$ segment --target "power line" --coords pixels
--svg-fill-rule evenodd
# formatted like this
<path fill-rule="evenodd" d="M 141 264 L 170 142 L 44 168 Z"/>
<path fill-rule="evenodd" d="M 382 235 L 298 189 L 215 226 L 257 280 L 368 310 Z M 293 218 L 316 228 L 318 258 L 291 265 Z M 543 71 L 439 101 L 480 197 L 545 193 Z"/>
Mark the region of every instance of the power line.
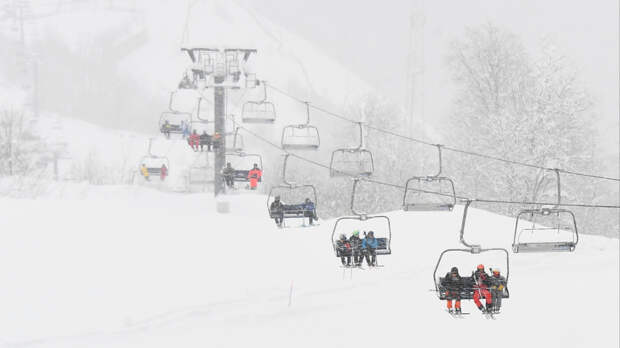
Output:
<path fill-rule="evenodd" d="M 434 191 L 409 188 L 408 190 L 425 193 L 448 197 L 454 197 L 463 201 L 468 200 L 486 203 L 525 205 L 536 205 L 559 206 L 574 207 L 597 208 L 601 208 L 620 209 L 620 206 L 614 205 L 600 205 L 580 203 L 563 203 L 557 204 L 557 202 L 538 202 L 518 201 L 502 200 L 479 198 L 474 199 L 463 196 L 455 195 Z M 238 128 L 265 143 L 293 157 L 322 168 L 330 170 L 334 170 L 330 166 L 287 151 L 277 144 L 254 132 L 244 127 L 238 127 Z M 407 187 L 397 184 L 391 183 L 369 178 L 364 178 L 363 181 L 379 185 L 382 185 L 403 190 Z M 353 178 L 356 176 L 349 173 L 338 171 L 341 174 Z"/>
<path fill-rule="evenodd" d="M 442 149 L 449 151 L 482 158 L 498 161 L 505 163 L 550 171 L 554 171 L 557 169 L 555 168 L 546 167 L 524 162 L 507 159 L 490 155 L 464 150 L 449 146 L 442 145 Z M 430 146 L 437 146 L 438 144 L 425 141 L 370 125 L 365 126 L 373 130 L 409 141 Z M 615 181 L 620 182 L 620 178 L 615 178 L 599 175 L 584 173 L 557 168 L 559 172 L 571 175 L 593 178 L 597 179 Z M 357 124 L 359 122 L 328 110 L 309 103 L 310 107 L 316 110 L 344 121 Z M 306 101 L 300 99 L 270 84 L 268 86 L 279 93 L 301 103 L 305 103 Z"/>

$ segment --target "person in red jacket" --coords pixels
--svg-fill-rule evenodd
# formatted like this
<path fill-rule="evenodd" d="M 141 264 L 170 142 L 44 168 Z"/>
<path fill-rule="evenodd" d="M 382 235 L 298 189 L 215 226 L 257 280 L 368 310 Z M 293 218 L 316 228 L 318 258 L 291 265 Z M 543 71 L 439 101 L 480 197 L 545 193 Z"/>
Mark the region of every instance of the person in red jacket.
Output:
<path fill-rule="evenodd" d="M 194 151 L 198 151 L 200 143 L 200 138 L 199 134 L 197 134 L 196 130 L 193 130 L 193 131 L 189 137 L 188 141 L 190 146 L 191 146 Z"/>
<path fill-rule="evenodd" d="M 164 164 L 163 163 L 161 169 L 160 174 L 160 178 L 162 181 L 166 178 L 168 174 L 168 170 L 166 165 Z"/>
<path fill-rule="evenodd" d="M 255 190 L 262 175 L 262 172 L 260 168 L 259 169 L 256 163 L 255 163 L 252 168 L 248 173 L 248 177 L 250 184 L 250 188 L 251 190 Z"/>
<path fill-rule="evenodd" d="M 491 294 L 488 289 L 490 285 L 490 280 L 489 275 L 485 272 L 483 263 L 477 266 L 477 270 L 473 273 L 474 285 L 474 292 L 473 299 L 478 308 L 483 312 L 492 312 L 492 298 Z M 483 295 L 486 301 L 486 308 L 481 304 L 480 299 Z"/>

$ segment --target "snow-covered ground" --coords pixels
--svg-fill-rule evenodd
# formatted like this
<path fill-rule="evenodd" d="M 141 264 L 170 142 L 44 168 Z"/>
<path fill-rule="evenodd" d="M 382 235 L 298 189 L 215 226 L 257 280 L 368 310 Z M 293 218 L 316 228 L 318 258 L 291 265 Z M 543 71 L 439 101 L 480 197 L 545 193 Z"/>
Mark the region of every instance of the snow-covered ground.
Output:
<path fill-rule="evenodd" d="M 231 214 L 217 214 L 212 195 L 163 192 L 140 186 L 99 186 L 64 184 L 63 200 L 53 196 L 36 200 L 0 199 L 3 227 L 0 236 L 0 347 L 215 347 L 264 346 L 284 347 L 349 346 L 468 346 L 618 347 L 618 309 L 619 251 L 617 239 L 583 235 L 574 254 L 510 254 L 510 296 L 496 320 L 483 319 L 471 302 L 464 302 L 464 310 L 473 313 L 461 321 L 449 317 L 433 291 L 432 272 L 441 250 L 457 246 L 462 207 L 450 213 L 389 213 L 393 230 L 393 255 L 379 258 L 385 268 L 349 271 L 341 269 L 329 243 L 333 221 L 320 221 L 320 227 L 277 229 L 266 215 L 266 196 L 246 194 L 228 196 L 232 209 Z M 514 220 L 471 208 L 466 239 L 487 246 L 510 247 Z M 457 264 L 465 274 L 479 262 L 506 269 L 502 258 L 473 258 Z M 447 259 L 438 272 L 446 273 L 453 263 Z"/>

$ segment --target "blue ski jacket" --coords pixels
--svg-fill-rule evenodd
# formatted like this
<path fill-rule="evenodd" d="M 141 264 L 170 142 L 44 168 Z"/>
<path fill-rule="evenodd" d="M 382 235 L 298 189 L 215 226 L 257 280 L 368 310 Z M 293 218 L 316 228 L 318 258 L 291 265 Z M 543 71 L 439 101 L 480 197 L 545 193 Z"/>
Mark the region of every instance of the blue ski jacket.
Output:
<path fill-rule="evenodd" d="M 376 238 L 370 238 L 366 237 L 368 238 L 364 238 L 362 242 L 362 249 L 366 249 L 368 247 L 375 249 L 378 247 L 378 242 Z"/>

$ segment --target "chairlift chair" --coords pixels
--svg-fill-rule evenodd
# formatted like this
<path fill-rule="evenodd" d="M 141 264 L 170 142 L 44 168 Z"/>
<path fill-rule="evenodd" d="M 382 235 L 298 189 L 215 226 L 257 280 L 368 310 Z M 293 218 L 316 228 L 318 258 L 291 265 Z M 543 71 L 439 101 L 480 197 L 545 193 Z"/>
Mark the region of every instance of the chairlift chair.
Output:
<path fill-rule="evenodd" d="M 182 112 L 170 111 L 166 111 L 161 114 L 159 122 L 159 129 L 161 133 L 182 134 L 183 132 L 183 125 L 185 124 L 189 125 L 191 121 L 191 114 Z M 168 128 L 164 127 L 166 123 L 168 120 Z"/>
<path fill-rule="evenodd" d="M 173 99 L 176 92 L 172 91 L 170 94 L 168 106 L 169 110 L 161 114 L 159 122 L 159 128 L 162 134 L 163 133 L 183 134 L 183 124 L 189 125 L 191 121 L 191 113 L 178 111 L 173 106 Z M 166 124 L 167 120 L 169 126 L 165 129 L 164 125 Z"/>
<path fill-rule="evenodd" d="M 571 252 L 575 250 L 579 238 L 575 216 L 571 210 L 561 208 L 561 185 L 559 168 L 554 170 L 556 178 L 557 202 L 555 206 L 550 208 L 532 209 L 521 210 L 517 215 L 515 223 L 515 228 L 512 247 L 514 253 L 525 252 Z M 538 239 L 543 237 L 545 240 Z"/>
<path fill-rule="evenodd" d="M 252 169 L 254 164 L 257 164 L 258 167 L 262 172 L 263 168 L 262 156 L 258 154 L 247 153 L 239 151 L 240 152 L 229 152 L 225 154 L 227 163 L 231 163 L 232 168 L 234 168 L 234 181 L 239 182 L 249 182 L 248 175 Z M 257 181 L 262 182 L 262 177 Z"/>
<path fill-rule="evenodd" d="M 145 155 L 142 158 L 138 167 L 138 170 L 141 170 L 142 165 L 146 166 L 149 175 L 161 175 L 161 168 L 165 165 L 168 170 L 168 175 L 170 167 L 169 160 L 166 156 Z"/>
<path fill-rule="evenodd" d="M 578 234 L 575 216 L 571 210 L 555 208 L 543 208 L 537 209 L 521 210 L 517 215 L 515 224 L 515 228 L 512 247 L 514 253 L 525 252 L 570 252 L 574 251 L 578 242 Z M 539 237 L 545 238 L 545 241 L 537 240 Z"/>
<path fill-rule="evenodd" d="M 445 176 L 441 176 L 442 168 L 442 162 L 441 145 L 435 145 L 438 150 L 439 168 L 438 173 L 432 176 L 414 176 L 408 179 L 406 183 L 403 198 L 403 211 L 452 211 L 456 203 L 456 194 L 453 180 Z"/>
<path fill-rule="evenodd" d="M 484 248 L 480 245 L 473 244 L 466 241 L 464 237 L 466 227 L 466 223 L 469 207 L 473 201 L 467 199 L 463 212 L 463 216 L 460 231 L 460 242 L 466 248 L 455 248 L 447 249 L 441 252 L 433 272 L 433 280 L 436 292 L 440 300 L 447 300 L 447 290 L 442 284 L 444 277 L 438 277 L 437 272 L 442 261 L 445 255 L 450 254 L 467 254 L 478 255 L 486 253 L 498 253 L 503 255 L 503 259 L 505 255 L 505 262 L 503 270 L 505 270 L 504 276 L 506 283 L 504 289 L 500 292 L 502 299 L 509 298 L 510 294 L 508 288 L 510 269 L 509 252 L 504 248 Z M 464 284 L 460 297 L 463 300 L 468 299 L 472 299 L 475 291 L 473 277 L 466 276 L 462 272 L 461 277 Z M 480 261 L 480 257 L 471 262 L 472 270 Z M 497 265 L 493 268 L 497 269 Z M 462 270 L 464 268 L 458 267 Z"/>
<path fill-rule="evenodd" d="M 338 149 L 332 152 L 330 163 L 330 176 L 333 177 L 349 176 L 360 177 L 368 177 L 372 175 L 374 171 L 374 161 L 372 153 L 364 148 L 364 139 L 362 122 L 358 122 L 360 138 L 359 146 L 352 148 L 344 148 Z"/>
<path fill-rule="evenodd" d="M 281 142 L 282 148 L 286 150 L 317 150 L 320 145 L 320 138 L 318 128 L 310 124 L 309 102 L 305 102 L 307 114 L 306 123 L 302 124 L 285 126 L 282 131 Z"/>
<path fill-rule="evenodd" d="M 152 142 L 153 138 L 150 138 L 148 144 L 147 155 L 143 156 L 138 166 L 138 172 L 142 174 L 142 166 L 144 165 L 149 175 L 162 175 L 162 169 L 165 165 L 167 171 L 166 176 L 170 175 L 170 166 L 169 159 L 165 156 L 159 156 L 152 153 Z"/>
<path fill-rule="evenodd" d="M 351 195 L 350 206 L 353 215 L 341 217 L 337 219 L 332 230 L 331 240 L 334 251 L 337 257 L 346 256 L 351 255 L 342 255 L 337 246 L 337 242 L 340 235 L 346 235 L 356 229 L 365 231 L 366 232 L 373 231 L 374 235 L 378 242 L 378 247 L 375 251 L 377 255 L 391 255 L 391 243 L 392 237 L 391 222 L 388 216 L 380 215 L 369 215 L 365 213 L 359 212 L 354 208 L 355 195 L 357 186 L 360 180 L 359 178 L 354 178 L 352 191 Z"/>
<path fill-rule="evenodd" d="M 276 116 L 275 105 L 267 100 L 266 81 L 262 81 L 263 89 L 263 96 L 261 100 L 255 101 L 249 101 L 245 102 L 242 106 L 242 122 L 247 123 L 270 124 L 275 122 Z"/>
<path fill-rule="evenodd" d="M 293 182 L 289 182 L 286 177 L 286 170 L 289 154 L 285 154 L 282 172 L 282 183 L 271 187 L 268 195 L 267 204 L 268 211 L 270 218 L 276 218 L 278 214 L 282 213 L 283 220 L 294 218 L 306 218 L 310 213 L 316 217 L 316 208 L 318 205 L 318 198 L 315 186 L 310 184 L 297 184 Z M 284 212 L 274 212 L 271 208 L 271 203 L 279 196 L 281 197 L 281 201 L 284 205 Z M 307 210 L 304 205 L 305 198 L 309 198 L 314 204 L 315 209 L 312 211 Z"/>

